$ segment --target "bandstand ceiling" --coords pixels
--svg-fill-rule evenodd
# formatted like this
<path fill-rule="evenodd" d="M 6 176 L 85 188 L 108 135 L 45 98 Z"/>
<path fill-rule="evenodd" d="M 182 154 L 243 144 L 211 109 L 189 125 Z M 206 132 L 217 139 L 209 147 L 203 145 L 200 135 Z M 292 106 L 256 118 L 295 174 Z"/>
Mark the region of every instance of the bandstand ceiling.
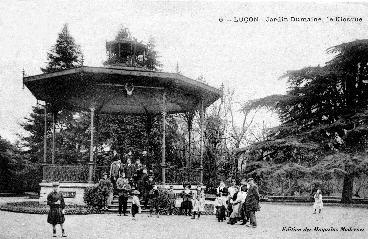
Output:
<path fill-rule="evenodd" d="M 24 84 L 38 100 L 46 101 L 60 108 L 65 108 L 73 110 L 89 110 L 89 108 L 94 107 L 101 113 L 141 114 L 148 113 L 156 114 L 162 112 L 164 106 L 167 113 L 177 113 L 197 110 L 202 99 L 205 108 L 210 105 L 222 96 L 222 92 L 218 89 L 176 73 L 157 72 L 131 67 L 108 68 L 104 67 L 90 67 L 85 66 L 81 67 L 57 72 L 25 77 L 23 79 Z M 134 89 L 131 96 L 127 95 L 125 84 L 133 85 Z M 162 102 L 165 97 L 165 106 Z"/>

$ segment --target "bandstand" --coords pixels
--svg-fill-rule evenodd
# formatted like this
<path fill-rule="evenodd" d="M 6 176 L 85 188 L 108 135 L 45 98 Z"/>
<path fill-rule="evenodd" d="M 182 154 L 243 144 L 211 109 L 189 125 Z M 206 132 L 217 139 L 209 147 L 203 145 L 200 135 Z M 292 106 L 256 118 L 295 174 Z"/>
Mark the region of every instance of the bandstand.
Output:
<path fill-rule="evenodd" d="M 170 114 L 199 111 L 200 117 L 201 139 L 200 150 L 200 167 L 196 169 L 201 183 L 203 179 L 203 157 L 204 147 L 203 142 L 204 128 L 203 123 L 205 109 L 222 96 L 222 91 L 203 83 L 189 78 L 177 73 L 162 72 L 149 70 L 143 67 L 141 63 L 145 61 L 147 50 L 145 45 L 132 41 L 125 40 L 108 42 L 106 46 L 109 59 L 121 59 L 103 67 L 95 67 L 83 66 L 76 68 L 63 70 L 52 73 L 23 77 L 23 83 L 37 99 L 50 105 L 53 122 L 52 130 L 53 134 L 51 162 L 47 162 L 47 146 L 46 136 L 44 142 L 43 179 L 41 183 L 40 202 L 46 202 L 46 195 L 51 191 L 51 181 L 61 181 L 60 189 L 66 196 L 67 203 L 83 204 L 84 187 L 85 188 L 96 182 L 96 161 L 94 153 L 95 118 L 96 114 L 109 114 L 162 115 L 162 129 L 161 184 L 174 183 L 167 180 L 166 173 L 167 169 L 165 140 L 166 130 L 166 115 Z M 63 109 L 77 111 L 90 111 L 90 142 L 89 159 L 87 164 L 71 165 L 55 165 L 55 120 L 59 111 Z M 63 175 L 70 175 L 66 179 Z"/>

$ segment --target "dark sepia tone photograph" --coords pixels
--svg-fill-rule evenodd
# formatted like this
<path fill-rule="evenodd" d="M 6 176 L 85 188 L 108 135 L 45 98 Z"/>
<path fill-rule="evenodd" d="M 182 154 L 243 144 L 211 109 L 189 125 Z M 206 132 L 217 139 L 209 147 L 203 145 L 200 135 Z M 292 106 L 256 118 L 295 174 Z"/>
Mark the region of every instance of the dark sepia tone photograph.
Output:
<path fill-rule="evenodd" d="M 159 239 L 216 238 L 307 238 L 368 238 L 368 4 L 364 2 L 345 2 L 167 1 L 138 1 L 116 0 L 99 1 L 43 0 L 5 0 L 0 3 L 0 239 L 74 238 L 78 239 L 155 238 Z"/>

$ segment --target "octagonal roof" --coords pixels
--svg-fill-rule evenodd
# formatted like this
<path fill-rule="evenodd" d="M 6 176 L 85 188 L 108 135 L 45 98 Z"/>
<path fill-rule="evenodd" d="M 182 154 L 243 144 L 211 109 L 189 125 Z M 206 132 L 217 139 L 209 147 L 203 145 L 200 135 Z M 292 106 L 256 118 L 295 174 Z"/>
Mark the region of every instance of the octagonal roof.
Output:
<path fill-rule="evenodd" d="M 202 100 L 205 107 L 210 105 L 222 96 L 222 91 L 201 82 L 191 79 L 180 74 L 146 70 L 141 68 L 125 67 L 111 68 L 103 67 L 91 67 L 85 66 L 56 72 L 24 77 L 23 80 L 24 85 L 28 88 L 37 99 L 51 103 L 59 108 L 65 108 L 73 110 L 87 110 L 93 106 L 101 113 L 118 113 L 127 114 L 160 113 L 165 105 L 166 112 L 171 113 L 178 113 L 196 110 Z M 127 84 L 134 87 L 132 95 L 128 95 L 126 88 Z M 165 95 L 165 104 L 163 104 L 163 101 Z"/>

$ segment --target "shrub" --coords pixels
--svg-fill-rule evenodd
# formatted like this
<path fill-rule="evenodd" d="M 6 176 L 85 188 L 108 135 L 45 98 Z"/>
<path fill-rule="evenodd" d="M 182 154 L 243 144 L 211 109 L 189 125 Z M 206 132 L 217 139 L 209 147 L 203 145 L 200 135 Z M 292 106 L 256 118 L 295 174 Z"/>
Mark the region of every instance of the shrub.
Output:
<path fill-rule="evenodd" d="M 98 212 L 100 212 L 104 205 L 104 197 L 101 189 L 97 186 L 90 186 L 92 187 L 87 187 L 85 190 L 84 197 L 84 201 L 91 210 Z"/>
<path fill-rule="evenodd" d="M 3 210 L 8 211 L 25 213 L 38 214 L 47 214 L 49 211 L 49 206 L 45 204 L 39 204 L 39 202 L 35 201 L 25 201 L 21 202 L 15 202 L 3 204 L 0 205 L 0 209 Z M 88 214 L 93 212 L 87 208 L 86 206 L 73 205 L 66 205 L 65 210 L 65 214 L 69 215 L 76 214 Z"/>

